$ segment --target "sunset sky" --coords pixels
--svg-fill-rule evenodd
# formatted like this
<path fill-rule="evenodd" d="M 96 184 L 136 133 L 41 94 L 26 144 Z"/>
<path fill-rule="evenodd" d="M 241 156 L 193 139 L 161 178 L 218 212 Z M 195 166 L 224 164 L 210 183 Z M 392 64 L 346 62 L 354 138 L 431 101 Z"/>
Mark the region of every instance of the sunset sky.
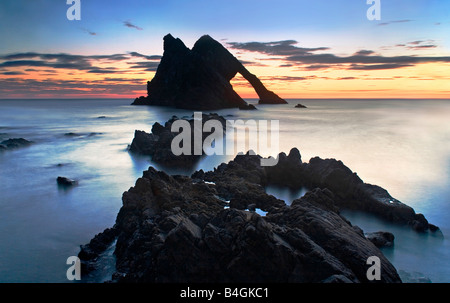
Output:
<path fill-rule="evenodd" d="M 163 52 L 162 38 L 169 33 L 185 42 L 190 48 L 201 35 L 208 34 L 220 42 L 242 61 L 251 72 L 257 75 L 268 88 L 285 98 L 450 98 L 450 0 L 381 0 L 381 20 L 368 21 L 366 13 L 370 6 L 363 0 L 277 0 L 234 0 L 228 1 L 194 0 L 143 1 L 81 0 L 81 20 L 69 21 L 65 14 L 70 7 L 65 0 L 0 0 L 0 98 L 133 98 L 146 94 L 146 82 L 152 79 Z M 237 76 L 231 83 L 244 99 L 257 96 L 242 77 Z"/>

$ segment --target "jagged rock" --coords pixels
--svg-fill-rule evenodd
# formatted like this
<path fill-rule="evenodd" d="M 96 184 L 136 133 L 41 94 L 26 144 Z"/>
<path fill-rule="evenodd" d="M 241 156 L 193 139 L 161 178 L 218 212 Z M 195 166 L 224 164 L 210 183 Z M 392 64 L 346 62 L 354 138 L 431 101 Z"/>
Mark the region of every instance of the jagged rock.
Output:
<path fill-rule="evenodd" d="M 119 212 L 113 230 L 117 241 L 115 251 L 117 272 L 112 277 L 117 282 L 343 282 L 366 282 L 367 258 L 371 256 L 379 256 L 382 266 L 381 282 L 401 282 L 395 269 L 379 250 L 345 219 L 339 215 L 337 197 L 333 192 L 327 189 L 316 189 L 287 206 L 280 200 L 265 193 L 263 187 L 256 182 L 266 182 L 264 169 L 259 166 L 259 156 L 247 154 L 238 156 L 231 163 L 221 165 L 213 172 L 196 172 L 192 178 L 184 176 L 170 176 L 151 167 L 136 182 L 135 186 L 123 194 L 123 205 Z M 96 236 L 88 246 L 83 246 L 80 256 L 86 267 L 95 268 L 95 261 L 100 252 L 96 248 L 105 249 L 111 241 L 111 237 Z M 245 210 L 259 208 L 269 212 L 263 217 L 252 211 Z M 300 153 L 294 150 L 285 158 L 300 159 Z M 202 181 L 214 179 L 214 185 Z"/>
<path fill-rule="evenodd" d="M 196 153 L 194 147 L 194 134 L 197 124 L 194 123 L 195 119 L 181 119 L 186 121 L 189 123 L 191 131 L 191 150 L 189 155 L 174 155 L 171 145 L 173 140 L 181 131 L 171 131 L 172 125 L 176 120 L 181 120 L 175 116 L 166 122 L 164 126 L 157 122 L 152 127 L 152 133 L 146 133 L 145 131 L 137 130 L 135 131 L 135 135 L 132 142 L 129 146 L 129 151 L 150 156 L 154 162 L 169 166 L 174 166 L 189 167 L 195 164 L 204 154 L 203 148 L 200 153 Z M 213 113 L 211 114 L 202 114 L 201 123 L 197 126 L 202 128 L 200 131 L 202 134 L 201 141 L 203 146 L 203 140 L 213 132 L 203 132 L 203 126 L 208 120 L 217 120 L 222 126 L 222 132 L 225 133 L 226 127 L 226 120 L 221 116 Z"/>
<path fill-rule="evenodd" d="M 380 232 L 374 232 L 365 234 L 365 237 L 370 241 L 376 246 L 380 248 L 383 247 L 389 247 L 393 246 L 395 237 L 392 233 L 383 231 L 378 231 Z"/>
<path fill-rule="evenodd" d="M 0 151 L 3 150 L 9 150 L 19 148 L 26 147 L 34 143 L 32 142 L 22 138 L 12 138 L 5 140 L 0 143 Z"/>
<path fill-rule="evenodd" d="M 378 186 L 365 183 L 343 163 L 334 159 L 322 159 L 318 157 L 310 159 L 309 163 L 303 163 L 298 149 L 293 148 L 287 157 L 285 153 L 278 154 L 278 163 L 274 166 L 260 167 L 260 161 L 261 157 L 249 154 L 238 156 L 228 164 L 222 164 L 213 171 L 204 173 L 204 180 L 215 182 L 218 190 L 230 201 L 234 196 L 233 191 L 227 188 L 227 184 L 237 184 L 232 187 L 235 192 L 239 187 L 241 192 L 245 193 L 245 188 L 254 187 L 255 183 L 263 187 L 271 185 L 285 186 L 294 189 L 307 188 L 311 189 L 318 188 L 330 190 L 335 196 L 336 206 L 340 209 L 350 209 L 370 213 L 397 224 L 408 225 L 418 232 L 435 231 L 440 229 L 429 223 L 422 214 L 416 214 L 414 209 L 392 197 L 386 190 Z M 247 205 L 241 205 L 240 208 L 245 209 Z"/>
<path fill-rule="evenodd" d="M 217 41 L 207 35 L 201 37 L 195 44 L 192 50 L 188 49 L 179 38 L 175 38 L 169 34 L 164 37 L 164 53 L 154 78 L 148 82 L 147 89 L 148 96 L 136 98 L 132 105 L 152 105 L 167 106 L 185 109 L 198 110 L 207 110 L 229 108 L 254 109 L 254 107 L 248 105 L 233 89 L 230 81 L 238 72 L 253 86 L 260 99 L 260 103 L 267 103 L 274 104 L 287 102 L 274 93 L 268 90 L 256 76 L 252 74 L 227 50 Z"/>
<path fill-rule="evenodd" d="M 150 167 L 123 196 L 123 203 L 113 227 L 117 241 L 115 251 L 117 272 L 112 276 L 115 282 L 322 282 L 330 283 L 345 282 L 367 282 L 367 258 L 377 256 L 381 261 L 381 282 L 401 282 L 396 270 L 377 247 L 381 242 L 370 235 L 366 237 L 360 228 L 351 224 L 339 211 L 348 206 L 366 212 L 373 212 L 396 223 L 415 225 L 425 224 L 423 215 L 417 214 L 409 207 L 394 199 L 382 188 L 366 184 L 339 160 L 314 158 L 308 163 L 302 163 L 300 152 L 293 148 L 288 155 L 280 153 L 278 164 L 272 167 L 260 167 L 260 156 L 249 153 L 236 156 L 235 159 L 208 172 L 201 170 L 190 176 L 171 176 Z M 266 193 L 263 186 L 273 183 L 289 186 L 313 186 L 311 190 L 288 206 L 282 201 Z M 83 262 L 94 269 L 98 251 L 92 252 L 91 246 L 104 249 L 110 241 L 111 237 L 98 237 L 93 244 L 83 248 Z M 383 236 L 385 245 L 394 240 L 391 234 L 383 233 L 375 236 Z M 266 212 L 264 218 L 256 213 L 256 208 Z M 425 226 L 421 229 L 438 229 L 431 225 Z M 156 125 L 155 132 L 163 132 L 161 127 Z M 298 181 L 292 182 L 288 179 L 293 178 Z"/>

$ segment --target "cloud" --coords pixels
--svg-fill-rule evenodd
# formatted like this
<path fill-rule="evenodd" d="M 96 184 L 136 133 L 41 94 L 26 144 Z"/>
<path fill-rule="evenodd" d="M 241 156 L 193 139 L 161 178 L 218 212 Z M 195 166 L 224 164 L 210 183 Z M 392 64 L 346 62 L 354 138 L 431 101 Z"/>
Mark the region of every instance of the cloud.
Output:
<path fill-rule="evenodd" d="M 130 68 L 137 69 L 143 69 L 146 71 L 152 71 L 150 72 L 156 71 L 158 66 L 159 66 L 159 62 L 147 61 L 143 61 L 139 62 L 127 63 L 131 65 Z"/>
<path fill-rule="evenodd" d="M 414 20 L 405 19 L 403 20 L 396 20 L 388 22 L 378 23 L 377 26 L 385 26 L 398 23 L 402 23 L 413 22 Z"/>
<path fill-rule="evenodd" d="M 130 52 L 129 54 L 134 57 L 144 58 L 148 60 L 157 60 L 159 61 L 162 57 L 163 56 L 157 55 L 152 55 L 150 56 L 141 54 L 137 52 Z"/>
<path fill-rule="evenodd" d="M 139 27 L 138 26 L 133 24 L 129 21 L 125 21 L 123 22 L 124 26 L 125 26 L 129 28 L 133 28 L 139 30 L 143 30 L 143 28 Z"/>
<path fill-rule="evenodd" d="M 366 56 L 375 54 L 375 52 L 371 50 L 361 50 L 357 52 L 353 55 L 358 56 Z"/>
<path fill-rule="evenodd" d="M 154 55 L 150 56 L 141 54 L 136 52 L 132 52 L 127 54 L 97 55 L 76 55 L 63 53 L 55 54 L 51 54 L 31 52 L 25 53 L 17 53 L 0 56 L 0 69 L 22 68 L 26 71 L 38 71 L 37 67 L 45 67 L 50 72 L 60 69 L 69 69 L 83 71 L 90 73 L 102 74 L 123 73 L 129 72 L 126 70 L 121 70 L 115 67 L 116 63 L 125 61 L 128 64 L 132 65 L 131 68 L 136 69 L 142 69 L 145 71 L 155 71 L 162 56 Z M 135 62 L 137 58 L 143 58 L 149 61 L 141 62 Z M 109 64 L 114 66 L 105 66 Z"/>
<path fill-rule="evenodd" d="M 124 79 L 119 79 L 118 81 L 114 81 L 114 79 L 96 80 L 71 80 L 49 79 L 42 80 L 14 78 L 9 78 L 7 79 L 0 79 L 0 97 L 15 95 L 28 96 L 34 97 L 46 95 L 83 95 L 87 96 L 92 95 L 126 95 L 141 94 L 145 89 L 145 83 L 146 79 L 134 79 L 127 81 Z"/>
<path fill-rule="evenodd" d="M 83 31 L 88 34 L 92 36 L 96 36 L 98 34 L 95 32 L 93 32 L 87 29 L 83 28 L 82 29 Z"/>
<path fill-rule="evenodd" d="M 330 49 L 327 47 L 307 48 L 299 47 L 295 46 L 298 42 L 294 40 L 282 40 L 284 41 L 266 42 L 228 42 L 227 44 L 230 48 L 240 50 L 262 53 L 267 55 L 280 56 L 284 56 L 305 55 L 310 54 L 313 52 L 326 50 Z"/>
<path fill-rule="evenodd" d="M 405 64 L 393 63 L 391 64 L 379 64 L 367 65 L 353 64 L 349 67 L 346 69 L 351 70 L 378 70 L 395 69 L 400 68 L 413 66 L 413 64 Z"/>
<path fill-rule="evenodd" d="M 372 70 L 395 69 L 413 66 L 417 64 L 426 63 L 450 63 L 450 56 L 439 56 L 435 57 L 431 56 L 397 56 L 389 57 L 377 54 L 371 50 L 360 50 L 349 56 L 338 56 L 332 53 L 317 53 L 318 51 L 331 50 L 327 47 L 305 48 L 296 46 L 297 42 L 294 40 L 283 40 L 285 41 L 269 42 L 227 42 L 230 47 L 241 51 L 254 52 L 277 57 L 266 59 L 269 60 L 283 60 L 285 65 L 297 65 L 300 69 L 307 70 L 316 70 L 332 68 L 336 68 L 352 70 Z M 432 40 L 418 40 L 401 45 L 411 50 L 428 49 L 437 47 Z M 408 22 L 412 20 L 398 20 L 393 23 Z"/>

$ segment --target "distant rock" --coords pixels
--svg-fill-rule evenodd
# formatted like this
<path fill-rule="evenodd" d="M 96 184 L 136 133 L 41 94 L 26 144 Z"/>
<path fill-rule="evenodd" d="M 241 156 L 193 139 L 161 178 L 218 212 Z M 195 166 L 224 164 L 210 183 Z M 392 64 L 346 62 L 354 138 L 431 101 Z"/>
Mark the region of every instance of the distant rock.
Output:
<path fill-rule="evenodd" d="M 56 180 L 57 180 L 57 184 L 61 186 L 73 186 L 78 184 L 78 181 L 70 179 L 66 177 L 64 177 L 58 176 Z"/>
<path fill-rule="evenodd" d="M 298 104 L 294 107 L 297 108 L 308 108 L 304 105 L 302 104 Z"/>
<path fill-rule="evenodd" d="M 378 232 L 366 233 L 364 236 L 376 246 L 380 248 L 383 247 L 392 247 L 394 244 L 394 240 L 395 238 L 393 234 L 389 232 L 380 231 Z"/>
<path fill-rule="evenodd" d="M 10 138 L 10 139 L 0 142 L 0 151 L 3 150 L 8 150 L 20 148 L 29 146 L 34 143 L 32 142 L 22 138 Z"/>
<path fill-rule="evenodd" d="M 69 133 L 65 133 L 64 136 L 69 137 L 78 137 L 83 135 L 77 133 L 71 132 L 67 132 Z"/>
<path fill-rule="evenodd" d="M 287 102 L 265 87 L 259 79 L 245 68 L 242 63 L 217 41 L 207 35 L 201 37 L 190 51 L 180 39 L 176 39 L 169 34 L 164 37 L 164 53 L 154 78 L 148 82 L 147 89 L 148 96 L 136 98 L 132 105 L 153 105 L 166 106 L 194 110 L 211 110 L 227 108 L 253 109 L 234 91 L 230 81 L 238 72 L 252 85 L 259 97 L 259 104 L 283 104 Z"/>
<path fill-rule="evenodd" d="M 102 135 L 103 133 L 96 132 L 84 133 L 79 133 L 69 132 L 64 134 L 65 137 L 92 137 L 98 135 Z"/>

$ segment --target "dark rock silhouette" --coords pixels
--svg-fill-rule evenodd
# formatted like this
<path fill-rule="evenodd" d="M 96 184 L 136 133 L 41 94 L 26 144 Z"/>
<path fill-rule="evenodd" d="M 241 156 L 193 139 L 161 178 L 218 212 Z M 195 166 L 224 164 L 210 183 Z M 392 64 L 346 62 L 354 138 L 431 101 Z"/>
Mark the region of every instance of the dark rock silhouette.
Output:
<path fill-rule="evenodd" d="M 187 119 L 179 119 L 178 117 L 174 116 L 165 123 L 163 127 L 158 121 L 153 124 L 151 133 L 139 130 L 135 130 L 135 135 L 132 142 L 128 147 L 131 152 L 150 156 L 154 162 L 168 166 L 173 166 L 189 168 L 199 161 L 204 154 L 203 148 L 200 154 L 196 154 L 194 148 L 194 142 L 196 127 L 201 127 L 202 141 L 213 132 L 202 132 L 204 123 L 210 120 L 215 120 L 221 123 L 223 133 L 225 133 L 226 127 L 226 120 L 221 116 L 212 112 L 211 114 L 201 114 L 201 123 L 197 125 L 194 122 L 194 118 Z M 172 140 L 181 132 L 177 131 L 171 132 L 172 124 L 178 120 L 183 120 L 189 122 L 191 133 L 191 147 L 189 155 L 175 155 L 171 149 Z"/>
<path fill-rule="evenodd" d="M 365 184 L 338 160 L 314 158 L 310 163 L 302 163 L 300 152 L 294 148 L 288 155 L 280 153 L 278 165 L 271 167 L 260 167 L 260 156 L 248 154 L 239 155 L 227 164 L 221 164 L 212 171 L 206 172 L 199 170 L 191 176 L 171 176 L 151 168 L 143 173 L 134 186 L 123 195 L 123 203 L 113 227 L 98 235 L 88 244 L 83 246 L 79 255 L 85 268 L 94 268 L 101 253 L 115 240 L 116 272 L 111 280 L 118 282 L 352 282 L 366 282 L 367 258 L 375 255 L 381 259 L 381 282 L 401 282 L 397 271 L 376 246 L 364 234 L 362 230 L 340 215 L 340 210 L 347 206 L 367 212 L 378 211 L 378 204 L 388 199 L 385 212 L 379 214 L 403 224 L 415 224 L 417 216 L 411 208 L 397 201 L 393 204 L 388 193 L 377 189 L 364 191 Z M 288 206 L 285 202 L 267 194 L 264 189 L 267 184 L 277 184 L 292 187 L 308 185 L 311 190 Z M 164 132 L 162 125 L 154 125 L 154 134 Z M 255 213 L 256 208 L 266 212 L 265 217 Z"/>
<path fill-rule="evenodd" d="M 30 145 L 34 143 L 32 142 L 22 138 L 12 138 L 5 140 L 0 143 L 0 151 L 4 150 L 8 150 L 20 148 L 29 146 Z"/>
<path fill-rule="evenodd" d="M 230 52 L 214 39 L 207 35 L 203 36 L 197 41 L 192 49 L 187 48 L 179 38 L 175 39 L 171 34 L 164 36 L 164 53 L 154 78 L 147 85 L 147 97 L 142 96 L 134 100 L 133 105 L 152 105 L 167 106 L 185 109 L 198 110 L 208 110 L 228 108 L 255 109 L 249 105 L 234 91 L 230 81 L 238 72 L 252 85 L 259 97 L 259 104 L 282 104 L 287 102 L 265 87 L 259 79 L 245 68 Z"/>
<path fill-rule="evenodd" d="M 70 179 L 66 177 L 57 176 L 57 183 L 59 186 L 68 187 L 73 186 L 78 184 L 78 181 Z"/>
<path fill-rule="evenodd" d="M 308 108 L 304 105 L 299 103 L 299 104 L 296 105 L 295 108 Z"/>

